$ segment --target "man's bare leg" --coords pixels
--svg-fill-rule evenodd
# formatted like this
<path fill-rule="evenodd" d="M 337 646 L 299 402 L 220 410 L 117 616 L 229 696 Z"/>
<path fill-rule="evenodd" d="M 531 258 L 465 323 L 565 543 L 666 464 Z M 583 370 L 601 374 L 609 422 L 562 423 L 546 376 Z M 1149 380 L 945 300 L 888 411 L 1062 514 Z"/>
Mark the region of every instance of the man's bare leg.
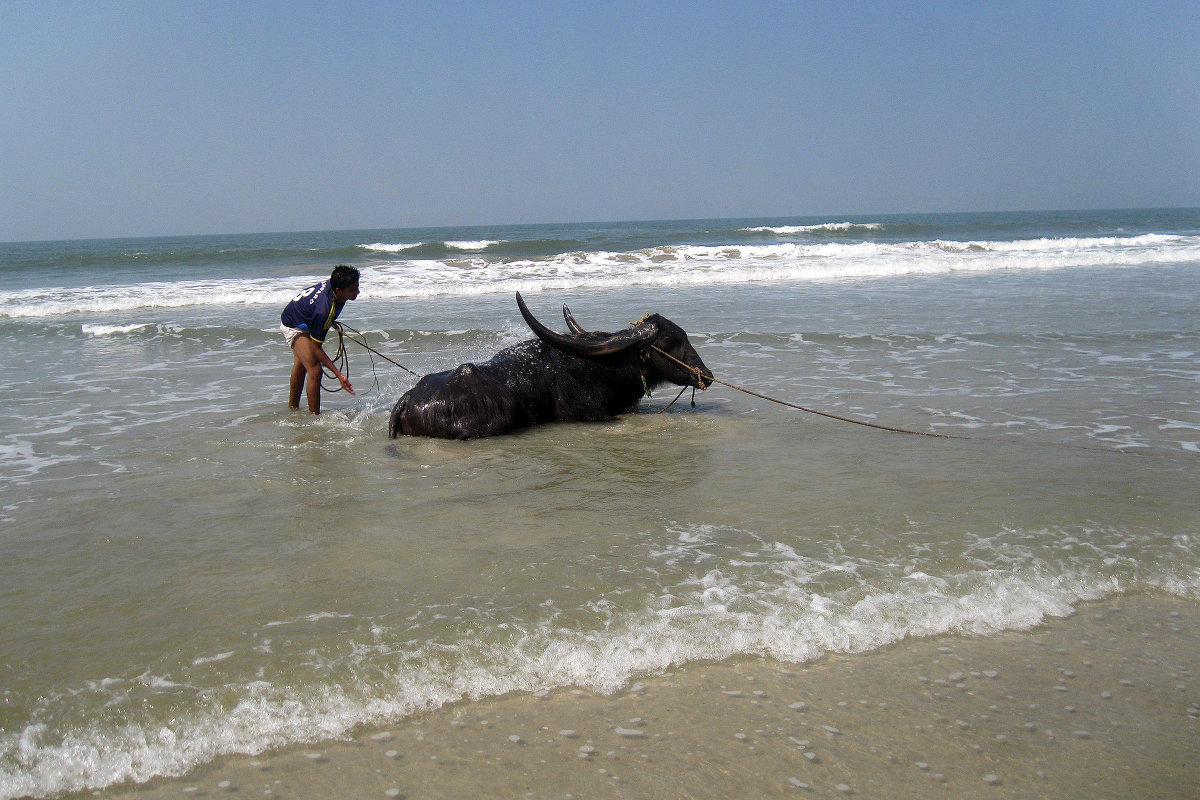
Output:
<path fill-rule="evenodd" d="M 303 391 L 306 373 L 304 366 L 300 359 L 298 354 L 294 354 L 294 362 L 289 385 L 289 409 L 299 409 L 300 398 Z"/>
<path fill-rule="evenodd" d="M 293 340 L 294 363 L 290 381 L 289 408 L 298 408 L 302 389 L 307 395 L 309 412 L 320 414 L 320 400 L 322 368 L 316 352 L 320 346 L 308 336 L 300 335 Z"/>

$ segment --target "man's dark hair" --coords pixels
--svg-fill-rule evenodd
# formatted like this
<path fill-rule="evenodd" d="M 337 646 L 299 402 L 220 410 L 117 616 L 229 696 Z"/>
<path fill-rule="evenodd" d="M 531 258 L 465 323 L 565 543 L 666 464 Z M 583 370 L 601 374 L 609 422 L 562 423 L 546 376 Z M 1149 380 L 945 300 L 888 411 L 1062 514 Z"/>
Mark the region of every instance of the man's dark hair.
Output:
<path fill-rule="evenodd" d="M 358 269 L 345 265 L 338 265 L 332 270 L 330 281 L 331 288 L 336 289 L 345 289 L 350 287 L 359 282 L 360 274 Z"/>

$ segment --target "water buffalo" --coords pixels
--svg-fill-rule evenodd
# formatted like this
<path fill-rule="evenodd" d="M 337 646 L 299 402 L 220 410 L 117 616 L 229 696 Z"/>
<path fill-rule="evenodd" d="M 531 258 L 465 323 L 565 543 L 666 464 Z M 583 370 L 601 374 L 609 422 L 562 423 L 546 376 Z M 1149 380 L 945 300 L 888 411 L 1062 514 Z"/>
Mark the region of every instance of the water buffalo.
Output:
<path fill-rule="evenodd" d="M 389 436 L 409 435 L 453 439 L 471 439 L 507 433 L 520 428 L 551 421 L 594 421 L 608 419 L 635 406 L 643 395 L 664 382 L 706 389 L 713 377 L 679 326 L 656 314 L 650 314 L 627 330 L 615 333 L 587 331 L 575 321 L 566 305 L 562 308 L 571 334 L 556 333 L 535 320 L 518 291 L 515 298 L 523 318 L 537 337 L 503 350 L 482 364 L 467 363 L 448 371 L 426 375 L 394 404 L 389 423 Z"/>

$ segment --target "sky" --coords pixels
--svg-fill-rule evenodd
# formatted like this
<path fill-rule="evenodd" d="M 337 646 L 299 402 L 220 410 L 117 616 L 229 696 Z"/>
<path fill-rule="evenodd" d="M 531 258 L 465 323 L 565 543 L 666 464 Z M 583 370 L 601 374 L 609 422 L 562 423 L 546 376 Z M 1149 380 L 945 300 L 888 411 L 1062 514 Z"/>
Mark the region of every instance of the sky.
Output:
<path fill-rule="evenodd" d="M 0 0 L 0 241 L 456 225 L 927 212 L 1200 206 L 1200 4 L 1194 0 L 1126 2 L 805 2 L 676 2 L 368 1 L 351 3 Z"/>

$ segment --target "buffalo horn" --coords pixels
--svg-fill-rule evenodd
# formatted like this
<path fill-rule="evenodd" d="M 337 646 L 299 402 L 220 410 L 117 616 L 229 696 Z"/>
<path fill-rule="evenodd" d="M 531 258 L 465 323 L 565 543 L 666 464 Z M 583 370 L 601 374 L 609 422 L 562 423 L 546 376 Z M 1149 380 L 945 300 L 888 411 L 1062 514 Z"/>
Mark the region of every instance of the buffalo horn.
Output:
<path fill-rule="evenodd" d="M 567 325 L 571 332 L 578 335 L 582 335 L 587 333 L 587 330 L 582 327 L 573 316 L 568 307 L 564 303 L 563 308 L 563 314 Z"/>
<path fill-rule="evenodd" d="M 574 336 L 566 336 L 553 331 L 543 325 L 531 314 L 519 292 L 516 292 L 516 298 L 519 309 L 527 324 L 538 337 L 549 344 L 567 353 L 584 357 L 595 357 L 613 354 L 650 341 L 658 334 L 655 326 L 639 324 L 628 331 L 616 333 L 602 339 L 590 340 L 582 340 Z"/>

